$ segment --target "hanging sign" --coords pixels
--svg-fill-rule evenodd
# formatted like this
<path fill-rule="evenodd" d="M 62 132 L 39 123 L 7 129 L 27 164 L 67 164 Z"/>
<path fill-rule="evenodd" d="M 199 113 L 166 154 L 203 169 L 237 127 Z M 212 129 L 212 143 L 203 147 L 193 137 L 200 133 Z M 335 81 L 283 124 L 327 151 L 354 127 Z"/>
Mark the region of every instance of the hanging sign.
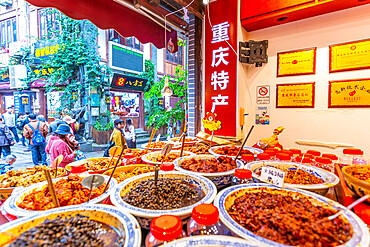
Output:
<path fill-rule="evenodd" d="M 147 81 L 147 79 L 136 77 L 124 75 L 119 74 L 115 73 L 112 80 L 111 87 L 113 88 L 120 89 L 124 89 L 130 91 L 144 91 Z"/>
<path fill-rule="evenodd" d="M 218 0 L 209 4 L 209 9 L 213 27 L 211 27 L 208 21 L 204 21 L 205 29 L 205 54 L 204 58 L 205 70 L 205 108 L 203 112 L 217 112 L 217 118 L 223 123 L 221 129 L 215 131 L 215 135 L 232 136 L 236 136 L 237 132 L 237 97 L 238 79 L 237 72 L 238 60 L 237 55 L 233 52 L 238 50 L 237 30 L 238 24 L 238 0 Z M 206 7 L 206 19 L 208 15 Z M 211 131 L 207 130 L 208 134 Z"/>
<path fill-rule="evenodd" d="M 277 64 L 277 77 L 285 76 L 302 75 L 315 74 L 316 66 L 316 48 L 310 48 L 312 49 L 307 49 L 278 53 L 277 56 L 278 61 Z"/>
<path fill-rule="evenodd" d="M 365 69 L 370 68 L 370 39 L 360 41 L 341 44 L 333 45 L 329 46 L 329 73 L 336 72 L 352 70 Z"/>
<path fill-rule="evenodd" d="M 337 108 L 346 107 L 370 107 L 370 78 L 368 79 L 351 80 L 337 81 L 329 81 L 329 108 L 339 107 Z"/>
<path fill-rule="evenodd" d="M 315 98 L 315 82 L 311 83 L 303 83 L 281 84 L 277 84 L 276 93 L 276 108 L 314 108 Z"/>
<path fill-rule="evenodd" d="M 264 86 L 258 86 L 257 89 L 257 104 L 269 104 L 270 102 L 270 86 L 266 86 L 268 85 Z"/>

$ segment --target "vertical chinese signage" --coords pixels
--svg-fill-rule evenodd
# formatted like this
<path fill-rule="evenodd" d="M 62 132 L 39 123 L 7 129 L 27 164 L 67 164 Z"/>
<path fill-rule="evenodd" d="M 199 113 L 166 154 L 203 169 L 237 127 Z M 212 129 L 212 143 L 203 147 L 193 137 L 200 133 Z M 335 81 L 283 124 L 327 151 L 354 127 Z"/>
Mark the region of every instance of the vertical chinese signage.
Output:
<path fill-rule="evenodd" d="M 215 135 L 232 136 L 236 136 L 237 132 L 237 94 L 238 82 L 237 67 L 238 63 L 237 56 L 233 50 L 237 51 L 237 28 L 238 22 L 237 18 L 238 14 L 238 0 L 218 0 L 210 4 L 206 9 L 209 13 L 210 20 L 213 26 L 211 27 L 208 20 L 204 20 L 205 26 L 205 55 L 204 59 L 205 67 L 205 106 L 204 113 L 208 112 L 212 112 L 216 113 L 218 118 L 222 123 L 222 127 L 214 133 Z M 208 12 L 204 15 L 208 18 Z"/>

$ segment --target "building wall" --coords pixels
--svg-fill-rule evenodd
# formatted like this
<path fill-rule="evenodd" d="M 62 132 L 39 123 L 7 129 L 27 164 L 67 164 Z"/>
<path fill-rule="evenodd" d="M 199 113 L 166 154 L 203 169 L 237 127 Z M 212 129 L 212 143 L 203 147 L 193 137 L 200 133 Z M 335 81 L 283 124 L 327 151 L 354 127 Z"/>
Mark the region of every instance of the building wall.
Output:
<path fill-rule="evenodd" d="M 342 148 L 332 149 L 320 147 L 303 146 L 295 144 L 296 139 L 351 144 L 364 150 L 366 158 L 370 159 L 370 147 L 368 143 L 370 136 L 369 124 L 370 120 L 370 108 L 328 109 L 328 81 L 349 79 L 370 78 L 370 69 L 329 74 L 329 45 L 369 38 L 370 22 L 370 5 L 362 6 L 273 27 L 248 33 L 250 40 L 268 40 L 268 63 L 259 68 L 254 67 L 254 65 L 241 65 L 239 80 L 239 106 L 244 107 L 249 114 L 244 131 L 244 135 L 255 120 L 256 98 L 256 87 L 260 85 L 270 85 L 271 94 L 270 105 L 270 125 L 266 126 L 257 125 L 249 139 L 247 145 L 253 145 L 258 139 L 271 136 L 274 128 L 284 126 L 286 130 L 278 137 L 285 148 L 315 149 L 324 152 L 342 154 Z M 317 47 L 317 55 L 316 74 L 304 76 L 276 77 L 277 59 L 277 53 L 281 52 L 306 48 Z M 316 82 L 315 108 L 307 109 L 292 108 L 288 109 L 276 109 L 276 84 L 283 83 L 294 83 L 296 82 Z M 245 36 L 243 40 L 247 40 Z"/>

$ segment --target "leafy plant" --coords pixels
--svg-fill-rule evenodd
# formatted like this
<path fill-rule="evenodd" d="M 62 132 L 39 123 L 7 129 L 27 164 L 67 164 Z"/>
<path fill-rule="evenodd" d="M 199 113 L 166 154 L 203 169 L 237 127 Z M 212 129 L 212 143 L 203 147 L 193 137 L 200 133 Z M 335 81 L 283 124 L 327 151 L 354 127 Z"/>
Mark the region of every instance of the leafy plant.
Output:
<path fill-rule="evenodd" d="M 91 125 L 98 131 L 108 131 L 113 129 L 114 127 L 113 123 L 111 122 L 113 121 L 110 121 L 106 124 L 104 125 L 102 122 L 100 117 Z"/>

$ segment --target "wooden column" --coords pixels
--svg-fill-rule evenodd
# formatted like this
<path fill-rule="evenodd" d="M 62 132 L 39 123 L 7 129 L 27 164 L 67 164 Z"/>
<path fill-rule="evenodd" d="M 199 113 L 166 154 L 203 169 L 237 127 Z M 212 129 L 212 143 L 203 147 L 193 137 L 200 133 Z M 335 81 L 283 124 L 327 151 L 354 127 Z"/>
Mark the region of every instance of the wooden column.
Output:
<path fill-rule="evenodd" d="M 144 102 L 144 92 L 140 92 L 142 93 L 139 93 L 139 128 L 140 128 L 144 129 L 145 127 L 145 119 Z"/>

